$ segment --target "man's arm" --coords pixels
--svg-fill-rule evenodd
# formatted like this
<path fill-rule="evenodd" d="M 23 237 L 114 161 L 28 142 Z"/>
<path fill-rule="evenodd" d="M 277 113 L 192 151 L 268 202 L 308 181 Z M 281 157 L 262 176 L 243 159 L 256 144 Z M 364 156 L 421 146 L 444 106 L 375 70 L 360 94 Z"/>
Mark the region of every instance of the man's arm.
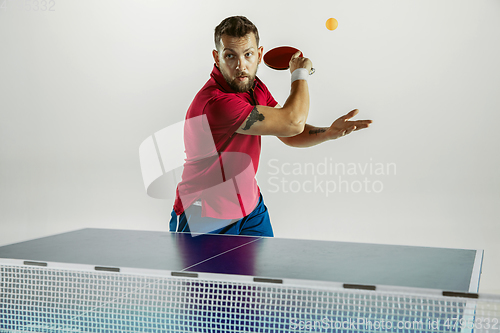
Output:
<path fill-rule="evenodd" d="M 254 135 L 273 135 L 281 137 L 287 137 L 294 136 L 303 132 L 308 114 L 309 108 L 309 94 L 307 80 L 297 80 L 291 83 L 291 91 L 289 96 L 283 107 L 276 108 L 259 105 L 255 106 L 247 118 L 236 132 L 241 134 Z M 306 68 L 309 72 L 313 66 L 311 62 L 308 58 L 299 57 L 300 52 L 297 52 L 290 61 L 290 71 L 292 72 L 298 68 Z"/>
<path fill-rule="evenodd" d="M 358 130 L 365 128 L 367 128 L 372 121 L 368 120 L 350 121 L 349 119 L 355 116 L 359 111 L 356 109 L 334 121 L 330 127 L 317 127 L 307 124 L 304 127 L 304 131 L 297 135 L 289 137 L 278 137 L 284 144 L 294 147 L 310 147 L 326 141 L 336 139 Z"/>

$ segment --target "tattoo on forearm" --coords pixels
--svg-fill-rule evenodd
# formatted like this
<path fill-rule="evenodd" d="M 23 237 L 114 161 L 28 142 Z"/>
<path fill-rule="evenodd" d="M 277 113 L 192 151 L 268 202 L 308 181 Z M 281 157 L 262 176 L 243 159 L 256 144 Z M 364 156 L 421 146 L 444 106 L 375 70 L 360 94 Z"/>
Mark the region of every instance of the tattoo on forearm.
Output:
<path fill-rule="evenodd" d="M 327 130 L 324 128 L 319 128 L 315 129 L 311 129 L 309 132 L 309 134 L 316 134 L 325 132 Z"/>
<path fill-rule="evenodd" d="M 265 119 L 264 115 L 258 112 L 257 107 L 254 107 L 254 108 L 251 112 L 243 129 L 244 130 L 248 130 L 254 123 L 258 121 L 262 121 Z"/>

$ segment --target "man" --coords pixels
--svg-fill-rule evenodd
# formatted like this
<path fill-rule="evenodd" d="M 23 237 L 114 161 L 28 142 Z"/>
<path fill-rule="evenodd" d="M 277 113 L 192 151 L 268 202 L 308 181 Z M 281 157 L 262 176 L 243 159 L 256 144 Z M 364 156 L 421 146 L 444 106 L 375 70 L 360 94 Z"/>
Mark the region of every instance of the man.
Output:
<path fill-rule="evenodd" d="M 260 155 L 261 135 L 274 135 L 287 145 L 295 147 L 307 147 L 344 136 L 352 132 L 369 126 L 371 120 L 348 121 L 359 112 L 355 110 L 336 120 L 330 127 L 316 127 L 306 124 L 309 108 L 308 75 L 312 68 L 312 62 L 296 53 L 289 62 L 292 79 L 290 94 L 283 107 L 276 102 L 262 81 L 256 77 L 257 69 L 262 60 L 263 47 L 259 47 L 259 37 L 257 28 L 246 17 L 236 16 L 224 19 L 215 29 L 215 49 L 213 53 L 215 64 L 210 78 L 194 99 L 187 112 L 184 134 L 186 157 L 182 178 L 178 186 L 170 226 L 171 231 L 199 233 L 212 233 L 266 236 L 274 236 L 268 213 L 255 179 Z"/>

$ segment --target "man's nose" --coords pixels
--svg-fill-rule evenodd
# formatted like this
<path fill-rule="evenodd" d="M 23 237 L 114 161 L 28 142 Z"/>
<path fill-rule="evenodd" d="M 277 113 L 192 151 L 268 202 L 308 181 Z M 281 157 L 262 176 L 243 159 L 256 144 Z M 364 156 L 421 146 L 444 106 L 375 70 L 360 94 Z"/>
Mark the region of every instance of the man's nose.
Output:
<path fill-rule="evenodd" d="M 239 57 L 238 60 L 237 65 L 237 69 L 240 69 L 238 70 L 242 71 L 246 69 L 246 61 L 244 57 Z"/>

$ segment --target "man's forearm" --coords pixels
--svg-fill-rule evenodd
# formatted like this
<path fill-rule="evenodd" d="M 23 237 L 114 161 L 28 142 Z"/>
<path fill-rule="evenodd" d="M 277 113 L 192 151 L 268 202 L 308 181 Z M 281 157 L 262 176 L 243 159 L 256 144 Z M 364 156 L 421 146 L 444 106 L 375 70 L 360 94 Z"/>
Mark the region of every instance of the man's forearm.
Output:
<path fill-rule="evenodd" d="M 289 96 L 282 109 L 288 113 L 289 117 L 291 123 L 295 125 L 304 126 L 308 115 L 309 109 L 309 92 L 307 82 L 303 80 L 297 80 L 291 84 L 291 91 Z"/>
<path fill-rule="evenodd" d="M 313 146 L 321 143 L 330 139 L 325 135 L 329 127 L 317 127 L 307 124 L 306 124 L 303 132 L 295 136 L 289 137 L 279 137 L 280 140 L 287 145 L 294 147 L 304 148 Z"/>

